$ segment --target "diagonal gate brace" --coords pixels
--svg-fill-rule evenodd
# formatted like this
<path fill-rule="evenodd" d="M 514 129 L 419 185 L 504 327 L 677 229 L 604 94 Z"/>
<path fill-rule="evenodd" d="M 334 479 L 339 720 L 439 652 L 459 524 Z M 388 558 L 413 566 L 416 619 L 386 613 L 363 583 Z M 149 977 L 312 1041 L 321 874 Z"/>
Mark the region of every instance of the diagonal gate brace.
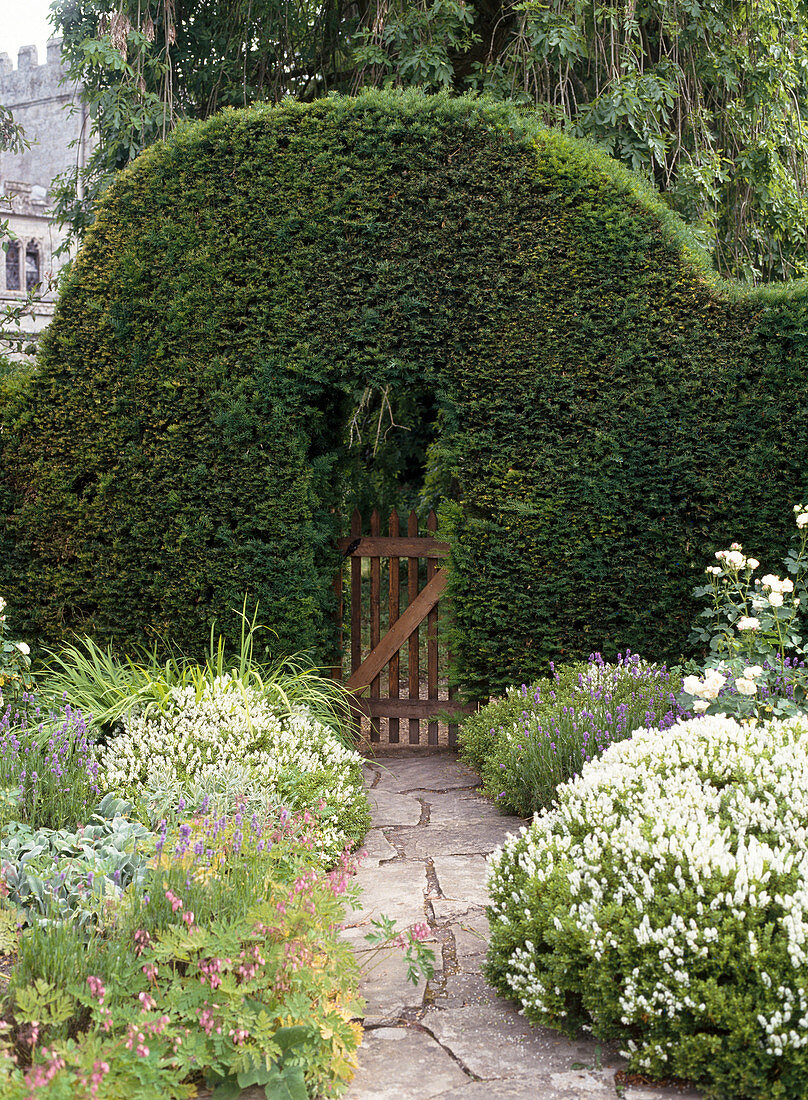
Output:
<path fill-rule="evenodd" d="M 371 683 L 417 628 L 437 603 L 446 586 L 448 578 L 447 570 L 443 569 L 437 572 L 351 676 L 344 686 L 348 689 L 359 693 Z"/>

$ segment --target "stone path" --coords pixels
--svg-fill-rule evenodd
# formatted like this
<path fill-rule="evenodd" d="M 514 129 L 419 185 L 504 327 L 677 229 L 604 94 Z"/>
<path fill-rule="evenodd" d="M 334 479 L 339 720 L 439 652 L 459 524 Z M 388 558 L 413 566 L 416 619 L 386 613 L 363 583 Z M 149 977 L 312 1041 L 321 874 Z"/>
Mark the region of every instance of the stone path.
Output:
<path fill-rule="evenodd" d="M 426 920 L 432 932 L 431 943 L 436 956 L 436 973 L 426 987 L 408 984 L 402 951 L 386 948 L 359 987 L 367 1003 L 358 1071 L 345 1100 L 354 1100 L 546 1100 L 699 1100 L 696 1092 L 669 1088 L 615 1085 L 614 1074 L 624 1064 L 616 1052 L 584 1037 L 572 1042 L 553 1030 L 529 1027 L 514 1005 L 495 996 L 479 972 L 487 944 L 485 879 L 487 855 L 523 822 L 502 815 L 477 792 L 477 775 L 447 753 L 427 756 L 388 756 L 367 764 L 366 775 L 374 822 L 366 841 L 367 856 L 359 873 L 363 908 L 350 919 L 345 935 L 356 948 L 366 947 L 364 936 L 374 915 L 385 914 L 396 919 L 399 929 Z"/>

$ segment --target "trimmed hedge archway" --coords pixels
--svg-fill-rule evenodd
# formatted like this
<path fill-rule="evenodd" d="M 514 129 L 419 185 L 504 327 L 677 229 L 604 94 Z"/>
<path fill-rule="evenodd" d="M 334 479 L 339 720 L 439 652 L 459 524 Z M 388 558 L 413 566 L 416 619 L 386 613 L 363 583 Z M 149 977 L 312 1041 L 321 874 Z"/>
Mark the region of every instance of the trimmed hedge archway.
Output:
<path fill-rule="evenodd" d="M 628 647 L 657 660 L 681 655 L 694 613 L 690 594 L 712 549 L 735 537 L 767 560 L 788 543 L 792 505 L 807 487 L 808 432 L 806 288 L 798 284 L 751 293 L 718 282 L 678 221 L 645 185 L 598 152 L 498 105 L 475 99 L 372 93 L 229 112 L 180 130 L 142 155 L 112 186 L 66 282 L 33 378 L 3 395 L 0 590 L 28 619 L 19 626 L 51 644 L 73 629 L 126 645 L 166 634 L 190 653 L 205 648 L 212 618 L 231 628 L 245 591 L 280 635 L 280 647 L 331 656 L 335 513 L 346 469 L 344 431 L 355 386 L 431 387 L 439 412 L 433 475 L 455 487 L 441 519 L 453 548 L 450 563 L 459 680 L 472 695 L 486 695 L 545 668 L 547 661 Z"/>

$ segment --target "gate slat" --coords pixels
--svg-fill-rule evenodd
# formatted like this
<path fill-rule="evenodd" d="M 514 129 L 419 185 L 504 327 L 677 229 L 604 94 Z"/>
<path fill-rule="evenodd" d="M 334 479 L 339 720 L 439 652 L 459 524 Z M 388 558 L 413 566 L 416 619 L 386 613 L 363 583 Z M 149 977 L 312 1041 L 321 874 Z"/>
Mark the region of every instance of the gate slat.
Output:
<path fill-rule="evenodd" d="M 448 728 L 448 743 L 450 747 L 456 748 L 458 743 L 458 725 L 455 723 L 449 723 Z M 448 698 L 451 706 L 455 702 L 457 694 L 457 688 L 450 682 L 448 690 Z M 452 659 L 451 649 L 447 649 L 447 662 L 449 666 L 449 674 L 451 677 Z M 472 711 L 477 708 L 468 708 Z"/>
<path fill-rule="evenodd" d="M 351 559 L 351 566 L 351 676 L 360 666 L 362 661 L 361 644 L 361 624 L 362 616 L 361 597 L 362 581 L 361 570 L 362 566 L 361 559 Z M 351 518 L 351 537 L 356 538 L 361 537 L 362 531 L 362 518 L 358 509 L 354 509 Z M 357 715 L 355 722 L 355 733 L 359 737 L 361 726 L 360 721 Z"/>
<path fill-rule="evenodd" d="M 419 630 L 416 626 L 409 640 L 408 659 L 408 697 L 412 700 L 420 698 Z M 413 604 L 418 596 L 418 571 L 419 559 L 411 557 L 408 559 L 408 596 L 409 604 Z M 412 717 L 409 721 L 409 744 L 419 745 L 420 740 L 420 720 Z M 419 532 L 418 520 L 415 511 L 411 510 L 408 519 L 408 528 L 407 532 L 410 537 L 417 537 Z"/>
<path fill-rule="evenodd" d="M 445 571 L 441 569 L 401 615 L 394 628 L 387 632 L 377 648 L 368 655 L 358 669 L 345 684 L 349 690 L 363 690 L 382 670 L 396 650 L 401 648 L 408 639 L 412 641 L 413 634 L 437 601 L 445 588 L 448 578 Z"/>
<path fill-rule="evenodd" d="M 428 699 L 434 699 L 438 697 L 438 612 L 436 604 L 429 613 L 427 621 L 427 653 Z M 436 746 L 438 742 L 438 723 L 431 720 L 428 724 L 428 744 Z M 434 510 L 430 510 L 427 520 L 427 529 L 430 535 L 434 537 L 437 527 L 437 520 Z M 435 560 L 430 558 L 427 562 L 427 582 L 431 581 L 435 573 Z"/>
<path fill-rule="evenodd" d="M 399 618 L 400 608 L 400 560 L 398 556 L 391 556 L 389 560 L 389 627 L 391 630 Z M 391 715 L 399 698 L 400 661 L 399 650 L 390 659 L 388 671 L 388 693 L 392 702 Z M 392 744 L 398 744 L 400 737 L 400 719 L 392 716 L 388 720 L 388 741 Z M 389 523 L 389 535 L 395 539 L 400 533 L 400 523 L 397 509 L 390 512 Z"/>
<path fill-rule="evenodd" d="M 380 558 L 375 557 L 370 560 L 371 575 L 370 582 L 370 645 L 371 651 L 375 650 L 379 644 L 381 635 L 380 630 L 380 616 L 381 596 L 380 579 L 381 565 Z M 374 509 L 371 514 L 370 525 L 371 535 L 378 537 L 380 533 L 380 519 L 378 510 Z M 371 733 L 371 742 L 380 742 L 380 723 L 378 717 L 372 717 L 370 721 Z M 370 686 L 370 698 L 377 700 L 380 696 L 381 676 L 377 675 L 372 680 Z"/>

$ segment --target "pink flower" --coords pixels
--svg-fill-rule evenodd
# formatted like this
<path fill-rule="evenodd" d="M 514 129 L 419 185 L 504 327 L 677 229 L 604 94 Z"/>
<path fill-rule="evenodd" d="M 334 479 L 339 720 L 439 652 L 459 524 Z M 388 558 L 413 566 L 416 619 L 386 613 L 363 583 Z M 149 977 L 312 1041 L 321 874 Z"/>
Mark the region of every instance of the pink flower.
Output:
<path fill-rule="evenodd" d="M 93 997 L 97 998 L 100 1005 L 103 1004 L 105 993 L 105 987 L 102 980 L 94 975 L 90 975 L 87 979 L 87 983 L 90 987 L 90 991 Z"/>
<path fill-rule="evenodd" d="M 172 911 L 176 912 L 182 908 L 183 904 L 182 900 L 169 889 L 165 889 L 165 896 L 171 905 Z"/>
<path fill-rule="evenodd" d="M 149 932 L 141 929 L 134 932 L 135 947 L 135 951 L 138 956 L 149 946 L 151 939 Z"/>
<path fill-rule="evenodd" d="M 211 1011 L 207 1006 L 200 1011 L 199 1020 L 200 1025 L 207 1035 L 210 1036 L 214 1026 L 214 1019 Z"/>

